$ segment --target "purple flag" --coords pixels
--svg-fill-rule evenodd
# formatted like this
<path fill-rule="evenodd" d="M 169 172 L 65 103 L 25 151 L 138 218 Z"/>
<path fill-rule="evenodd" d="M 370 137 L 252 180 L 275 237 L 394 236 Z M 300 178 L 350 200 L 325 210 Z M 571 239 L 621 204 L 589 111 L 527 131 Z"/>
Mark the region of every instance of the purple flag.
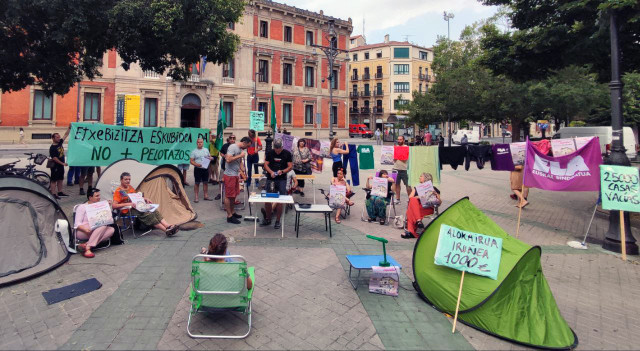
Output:
<path fill-rule="evenodd" d="M 492 151 L 491 166 L 492 170 L 497 171 L 513 171 L 515 167 L 512 157 L 510 146 L 509 144 L 493 144 L 492 147 Z"/>
<path fill-rule="evenodd" d="M 538 151 L 531 142 L 527 141 L 524 174 L 524 185 L 528 187 L 536 188 L 553 191 L 599 191 L 600 187 L 600 179 L 599 166 L 602 162 L 599 143 L 595 137 L 584 146 L 573 153 L 567 155 L 556 157 L 547 156 Z"/>

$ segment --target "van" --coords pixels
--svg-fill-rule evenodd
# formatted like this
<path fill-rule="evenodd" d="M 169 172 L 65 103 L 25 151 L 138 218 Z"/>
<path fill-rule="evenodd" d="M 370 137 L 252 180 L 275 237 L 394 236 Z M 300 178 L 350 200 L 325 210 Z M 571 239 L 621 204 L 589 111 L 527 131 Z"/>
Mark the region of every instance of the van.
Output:
<path fill-rule="evenodd" d="M 456 144 L 460 144 L 462 139 L 463 135 L 467 135 L 467 142 L 470 143 L 474 143 L 476 144 L 480 142 L 479 137 L 479 132 L 465 129 L 458 129 L 452 136 L 452 142 Z"/>
<path fill-rule="evenodd" d="M 597 136 L 599 139 L 601 151 L 603 155 L 607 154 L 611 148 L 612 136 L 612 126 L 592 126 L 590 127 L 564 127 L 554 134 L 553 139 L 563 139 L 577 137 L 584 137 Z M 637 145 L 635 137 L 631 128 L 629 127 L 623 127 L 623 141 L 627 156 L 630 159 L 635 159 L 637 155 Z"/>
<path fill-rule="evenodd" d="M 349 136 L 352 137 L 358 137 L 369 138 L 373 137 L 373 132 L 364 124 L 350 124 L 349 127 Z"/>

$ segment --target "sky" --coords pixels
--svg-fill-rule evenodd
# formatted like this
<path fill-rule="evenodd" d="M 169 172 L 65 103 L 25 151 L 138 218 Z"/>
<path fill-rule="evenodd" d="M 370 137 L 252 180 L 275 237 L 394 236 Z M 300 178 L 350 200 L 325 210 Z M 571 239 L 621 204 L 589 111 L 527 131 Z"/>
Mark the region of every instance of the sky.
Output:
<path fill-rule="evenodd" d="M 484 6 L 476 0 L 331 0 L 275 0 L 286 4 L 317 12 L 321 10 L 327 15 L 346 20 L 351 17 L 353 21 L 353 30 L 352 35 L 363 35 L 363 18 L 364 20 L 365 36 L 368 44 L 383 42 L 385 33 L 390 35 L 390 40 L 401 41 L 407 40 L 421 46 L 430 47 L 434 45 L 438 36 L 447 36 L 447 23 L 443 18 L 443 11 L 452 12 L 455 17 L 450 20 L 450 34 L 452 40 L 458 39 L 461 31 L 465 26 L 489 17 L 496 13 L 497 7 Z"/>

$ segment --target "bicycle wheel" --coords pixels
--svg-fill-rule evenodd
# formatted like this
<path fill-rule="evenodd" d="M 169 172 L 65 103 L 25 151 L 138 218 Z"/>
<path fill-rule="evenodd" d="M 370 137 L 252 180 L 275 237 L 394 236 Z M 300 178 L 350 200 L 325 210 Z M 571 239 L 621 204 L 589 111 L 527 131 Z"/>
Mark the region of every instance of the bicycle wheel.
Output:
<path fill-rule="evenodd" d="M 34 171 L 32 175 L 32 179 L 43 186 L 44 187 L 48 189 L 50 185 L 50 178 L 49 174 L 46 173 L 41 171 Z"/>

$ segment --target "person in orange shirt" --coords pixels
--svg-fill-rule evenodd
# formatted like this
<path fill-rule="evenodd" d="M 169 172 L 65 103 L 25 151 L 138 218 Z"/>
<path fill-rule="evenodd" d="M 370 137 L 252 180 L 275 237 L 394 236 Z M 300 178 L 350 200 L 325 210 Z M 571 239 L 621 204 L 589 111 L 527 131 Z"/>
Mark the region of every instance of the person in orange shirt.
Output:
<path fill-rule="evenodd" d="M 112 208 L 116 210 L 121 209 L 121 213 L 126 214 L 130 210 L 125 207 L 130 207 L 131 214 L 135 216 L 145 225 L 164 231 L 167 236 L 173 236 L 179 229 L 179 227 L 175 225 L 171 225 L 165 221 L 159 211 L 149 212 L 144 212 L 138 211 L 135 207 L 136 205 L 129 199 L 128 194 L 136 192 L 134 188 L 130 186 L 131 176 L 129 172 L 123 172 L 120 176 L 120 186 L 114 191 Z M 150 203 L 150 201 L 145 198 L 146 203 Z"/>

